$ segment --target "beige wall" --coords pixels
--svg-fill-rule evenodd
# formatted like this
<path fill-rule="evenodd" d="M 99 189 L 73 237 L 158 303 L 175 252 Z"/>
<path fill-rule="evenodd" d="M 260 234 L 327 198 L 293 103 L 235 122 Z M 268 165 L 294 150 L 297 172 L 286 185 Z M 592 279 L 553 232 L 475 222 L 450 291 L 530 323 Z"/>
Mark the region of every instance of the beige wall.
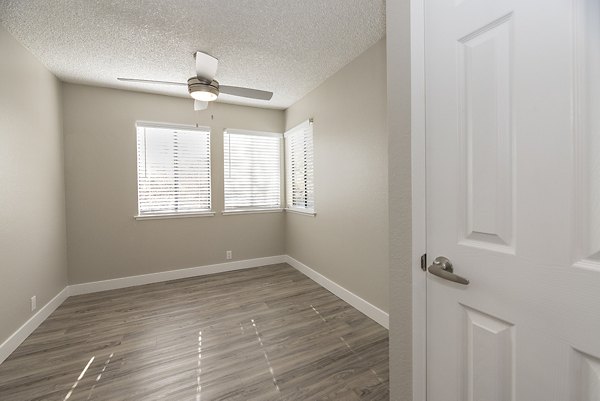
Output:
<path fill-rule="evenodd" d="M 66 175 L 69 281 L 73 284 L 225 262 L 225 250 L 232 250 L 234 260 L 280 255 L 284 253 L 284 213 L 221 216 L 223 206 L 223 154 L 222 133 L 224 128 L 235 128 L 279 132 L 284 129 L 284 112 L 280 111 L 215 103 L 206 111 L 195 113 L 191 99 L 179 98 L 63 83 L 63 97 Z M 213 208 L 217 214 L 212 217 L 135 221 L 133 217 L 137 212 L 136 151 L 135 120 L 182 124 L 197 124 L 212 127 L 211 141 Z"/>
<path fill-rule="evenodd" d="M 411 266 L 411 99 L 410 44 L 410 0 L 387 0 L 387 59 L 389 143 L 389 212 L 390 264 L 390 385 L 391 401 L 412 401 L 412 317 L 411 311 L 412 299 Z"/>
<path fill-rule="evenodd" d="M 62 137 L 60 103 L 60 85 L 56 78 L 32 55 L 4 30 L 0 28 L 0 161 L 0 344 L 33 315 L 30 309 L 30 297 L 36 295 L 38 308 L 43 306 L 67 285 L 67 274 Z"/>
<path fill-rule="evenodd" d="M 289 255 L 385 311 L 389 310 L 388 287 L 388 172 L 386 108 L 386 42 L 381 40 L 286 111 L 286 127 L 290 128 L 304 120 L 314 116 L 313 133 L 314 137 L 315 199 L 316 217 L 288 213 L 286 221 L 286 250 Z"/>

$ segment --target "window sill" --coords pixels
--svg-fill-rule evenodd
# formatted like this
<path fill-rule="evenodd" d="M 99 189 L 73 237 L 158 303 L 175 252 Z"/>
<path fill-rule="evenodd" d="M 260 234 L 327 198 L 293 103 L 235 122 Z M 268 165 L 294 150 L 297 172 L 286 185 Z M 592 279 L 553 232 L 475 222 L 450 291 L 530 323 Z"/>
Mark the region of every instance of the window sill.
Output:
<path fill-rule="evenodd" d="M 148 215 L 138 215 L 134 216 L 134 220 L 145 220 L 168 219 L 186 218 L 197 217 L 211 217 L 215 215 L 215 213 L 211 211 L 209 212 L 183 213 L 160 214 Z"/>
<path fill-rule="evenodd" d="M 246 209 L 230 210 L 222 211 L 222 215 L 230 215 L 251 214 L 274 213 L 279 213 L 284 211 L 280 208 L 276 208 L 274 209 Z"/>
<path fill-rule="evenodd" d="M 316 212 L 315 212 L 312 210 L 306 210 L 298 209 L 286 208 L 285 211 L 290 213 L 303 215 L 312 216 L 316 216 Z"/>

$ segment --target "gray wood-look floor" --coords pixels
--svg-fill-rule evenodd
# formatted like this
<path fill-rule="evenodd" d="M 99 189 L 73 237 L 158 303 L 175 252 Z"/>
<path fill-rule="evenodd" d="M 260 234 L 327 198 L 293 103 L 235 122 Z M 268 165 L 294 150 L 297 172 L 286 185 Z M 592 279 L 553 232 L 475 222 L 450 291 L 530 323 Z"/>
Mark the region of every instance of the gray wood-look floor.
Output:
<path fill-rule="evenodd" d="M 0 367 L 0 401 L 38 400 L 177 400 L 345 400 L 388 400 L 388 331 L 286 264 L 282 264 L 72 297 L 65 301 Z"/>

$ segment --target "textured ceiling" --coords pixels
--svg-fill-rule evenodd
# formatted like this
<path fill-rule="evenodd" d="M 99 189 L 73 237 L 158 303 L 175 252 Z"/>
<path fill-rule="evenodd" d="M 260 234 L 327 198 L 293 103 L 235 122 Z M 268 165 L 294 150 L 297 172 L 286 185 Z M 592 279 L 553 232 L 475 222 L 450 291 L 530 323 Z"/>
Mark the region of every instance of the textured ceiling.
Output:
<path fill-rule="evenodd" d="M 4 27 L 61 79 L 65 81 L 174 95 L 187 96 L 187 89 L 167 86 L 130 84 L 117 81 L 119 77 L 185 82 L 193 73 L 193 52 L 199 50 L 212 54 L 220 60 L 217 79 L 221 84 L 243 86 L 272 91 L 275 95 L 270 102 L 253 101 L 222 95 L 219 101 L 286 109 L 381 38 L 385 31 L 385 0 L 171 0 L 120 1 L 60 0 L 0 0 L 0 21 Z"/>

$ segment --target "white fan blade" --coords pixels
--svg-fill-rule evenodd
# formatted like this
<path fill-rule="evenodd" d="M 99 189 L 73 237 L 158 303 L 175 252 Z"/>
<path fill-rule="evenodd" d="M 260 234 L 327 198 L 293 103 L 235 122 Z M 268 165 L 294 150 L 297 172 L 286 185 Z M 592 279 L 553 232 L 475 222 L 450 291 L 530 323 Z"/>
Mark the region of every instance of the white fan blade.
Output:
<path fill-rule="evenodd" d="M 215 58 L 205 53 L 201 52 L 195 52 L 196 68 L 196 74 L 198 78 L 203 79 L 208 81 L 212 81 L 216 75 L 217 70 L 218 66 L 218 60 Z"/>
<path fill-rule="evenodd" d="M 196 111 L 200 111 L 205 110 L 208 106 L 208 102 L 206 101 L 195 100 L 194 103 L 194 110 Z"/>
<path fill-rule="evenodd" d="M 220 93 L 225 94 L 254 99 L 261 100 L 271 100 L 273 93 L 271 92 L 253 89 L 233 86 L 220 85 L 219 88 Z"/>
<path fill-rule="evenodd" d="M 183 86 L 187 86 L 187 83 L 183 83 L 167 81 L 159 81 L 140 79 L 124 78 L 120 78 L 120 76 L 117 80 L 125 82 L 141 83 L 146 84 L 163 84 L 168 85 Z"/>

